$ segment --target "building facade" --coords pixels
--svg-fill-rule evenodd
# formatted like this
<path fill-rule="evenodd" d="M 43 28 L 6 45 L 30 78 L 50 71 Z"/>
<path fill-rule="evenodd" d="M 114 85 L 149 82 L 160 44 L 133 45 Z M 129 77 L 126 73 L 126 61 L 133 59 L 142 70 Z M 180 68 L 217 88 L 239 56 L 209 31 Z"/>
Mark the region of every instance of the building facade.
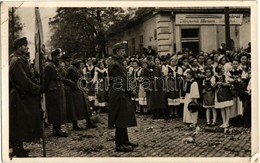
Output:
<path fill-rule="evenodd" d="M 209 52 L 216 50 L 220 47 L 221 43 L 225 43 L 225 27 L 224 8 L 210 7 L 212 8 L 147 8 L 143 9 L 143 13 L 130 22 L 108 34 L 108 53 L 112 54 L 112 46 L 116 43 L 122 41 L 128 41 L 128 55 L 132 55 L 137 52 L 142 52 L 143 48 L 150 46 L 157 51 L 159 55 L 165 55 L 168 53 L 174 53 L 181 52 L 183 48 L 187 48 L 196 53 L 200 51 Z M 229 7 L 230 25 L 230 36 L 234 43 L 234 48 L 246 48 L 250 40 L 250 8 L 237 8 Z"/>

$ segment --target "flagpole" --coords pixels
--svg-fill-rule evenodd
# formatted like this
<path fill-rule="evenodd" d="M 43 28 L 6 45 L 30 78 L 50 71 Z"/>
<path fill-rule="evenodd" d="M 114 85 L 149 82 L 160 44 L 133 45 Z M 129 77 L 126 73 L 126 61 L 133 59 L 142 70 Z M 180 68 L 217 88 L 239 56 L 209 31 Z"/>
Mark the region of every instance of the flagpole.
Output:
<path fill-rule="evenodd" d="M 42 55 L 41 50 L 42 46 L 41 37 L 43 36 L 40 36 L 40 28 L 39 26 L 41 25 L 39 21 L 40 21 L 39 18 L 40 20 L 39 12 L 39 8 L 37 7 L 35 7 L 35 16 L 36 22 L 38 26 L 38 32 L 37 30 L 38 36 L 38 38 L 35 39 L 36 42 L 36 39 L 39 39 L 37 40 L 38 42 L 38 47 L 35 48 L 38 49 L 39 64 L 39 68 L 40 84 L 40 86 L 43 78 L 42 73 Z M 45 124 L 44 111 L 42 110 L 42 111 L 43 113 L 41 119 L 42 117 L 42 126 L 41 124 L 42 132 L 42 141 L 43 153 L 43 157 L 46 157 L 46 148 L 45 131 Z M 40 96 L 41 101 L 43 100 L 43 96 L 41 93 Z M 41 108 L 42 109 L 42 107 L 41 103 L 40 102 Z M 37 44 L 36 45 L 37 47 Z M 37 51 L 36 52 L 37 54 Z"/>

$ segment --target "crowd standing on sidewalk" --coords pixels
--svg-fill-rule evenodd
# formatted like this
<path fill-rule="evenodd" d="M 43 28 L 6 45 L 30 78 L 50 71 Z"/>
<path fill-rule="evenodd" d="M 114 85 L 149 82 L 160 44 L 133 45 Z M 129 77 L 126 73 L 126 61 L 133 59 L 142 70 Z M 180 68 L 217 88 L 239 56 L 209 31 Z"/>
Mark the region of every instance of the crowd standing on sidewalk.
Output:
<path fill-rule="evenodd" d="M 137 126 L 135 114 L 151 114 L 153 119 L 166 119 L 183 118 L 183 122 L 192 128 L 198 126 L 198 118 L 205 118 L 207 126 L 218 126 L 226 129 L 233 125 L 251 127 L 251 48 L 227 51 L 224 45 L 216 51 L 207 53 L 202 51 L 197 54 L 188 49 L 184 49 L 180 52 L 163 56 L 158 55 L 150 46 L 144 53 L 127 56 L 125 50 L 124 43 L 120 43 L 114 46 L 114 54 L 108 58 L 99 59 L 95 58 L 83 58 L 76 55 L 62 55 L 62 49 L 54 49 L 44 61 L 43 66 L 42 80 L 39 84 L 39 76 L 33 70 L 27 61 L 28 57 L 28 50 L 26 37 L 15 41 L 16 52 L 10 56 L 10 139 L 14 154 L 18 157 L 28 157 L 28 152 L 23 149 L 22 141 L 32 141 L 40 137 L 40 108 L 32 102 L 40 103 L 40 99 L 36 98 L 43 94 L 46 103 L 47 119 L 46 128 L 49 124 L 53 124 L 53 137 L 68 137 L 67 133 L 60 128 L 62 124 L 71 122 L 74 130 L 82 130 L 82 126 L 78 125 L 77 120 L 86 119 L 86 128 L 94 128 L 98 127 L 91 119 L 92 113 L 108 112 L 109 119 L 108 128 L 116 128 L 116 151 L 130 152 L 138 145 L 129 141 L 126 127 Z M 217 124 L 217 117 L 220 111 L 222 119 L 222 124 Z M 28 130 L 25 136 L 17 129 L 21 127 Z M 25 113 L 36 115 L 34 119 L 26 118 Z M 24 139 L 33 136 L 30 140 Z"/>

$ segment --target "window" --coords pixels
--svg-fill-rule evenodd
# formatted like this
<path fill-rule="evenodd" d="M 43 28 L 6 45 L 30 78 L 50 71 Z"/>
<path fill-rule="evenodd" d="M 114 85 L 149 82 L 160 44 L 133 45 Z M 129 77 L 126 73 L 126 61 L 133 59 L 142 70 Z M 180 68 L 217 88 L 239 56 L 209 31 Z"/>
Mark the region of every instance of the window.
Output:
<path fill-rule="evenodd" d="M 135 38 L 132 38 L 132 50 L 131 54 L 132 56 L 135 52 Z"/>
<path fill-rule="evenodd" d="M 200 42 L 199 33 L 199 28 L 184 28 L 182 29 L 181 30 L 181 40 L 182 50 L 183 48 L 187 48 L 192 51 L 193 51 L 194 54 L 198 54 L 199 50 L 199 40 Z"/>
<path fill-rule="evenodd" d="M 140 39 L 139 48 L 139 52 L 142 53 L 143 53 L 143 35 L 140 35 Z"/>
<path fill-rule="evenodd" d="M 154 40 L 157 40 L 157 29 L 154 29 Z"/>

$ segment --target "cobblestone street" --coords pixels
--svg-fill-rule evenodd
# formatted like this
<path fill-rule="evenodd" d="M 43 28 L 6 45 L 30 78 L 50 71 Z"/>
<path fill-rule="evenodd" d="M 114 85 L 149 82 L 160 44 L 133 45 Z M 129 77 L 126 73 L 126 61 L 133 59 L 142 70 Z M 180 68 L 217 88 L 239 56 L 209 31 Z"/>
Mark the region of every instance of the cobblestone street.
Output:
<path fill-rule="evenodd" d="M 235 127 L 228 133 L 224 134 L 223 129 L 216 127 L 206 127 L 204 118 L 198 122 L 201 129 L 199 133 L 194 136 L 195 142 L 191 143 L 187 143 L 185 139 L 194 133 L 195 129 L 191 129 L 182 122 L 182 118 L 171 120 L 152 120 L 149 115 L 137 115 L 138 126 L 133 128 L 128 129 L 130 141 L 139 143 L 139 147 L 135 148 L 134 152 L 125 153 L 119 152 L 115 152 L 114 135 L 114 129 L 107 129 L 107 113 L 100 113 L 92 118 L 98 122 L 99 127 L 96 129 L 86 129 L 82 131 L 72 131 L 72 125 L 68 123 L 65 127 L 69 133 L 69 137 L 65 138 L 56 138 L 51 136 L 51 126 L 45 131 L 46 139 L 46 143 L 47 157 L 249 157 L 251 154 L 251 133 L 250 129 L 239 127 Z M 42 157 L 42 146 L 41 141 L 37 143 L 26 143 L 25 146 L 31 150 L 30 157 Z M 79 123 L 84 128 L 84 120 Z"/>

